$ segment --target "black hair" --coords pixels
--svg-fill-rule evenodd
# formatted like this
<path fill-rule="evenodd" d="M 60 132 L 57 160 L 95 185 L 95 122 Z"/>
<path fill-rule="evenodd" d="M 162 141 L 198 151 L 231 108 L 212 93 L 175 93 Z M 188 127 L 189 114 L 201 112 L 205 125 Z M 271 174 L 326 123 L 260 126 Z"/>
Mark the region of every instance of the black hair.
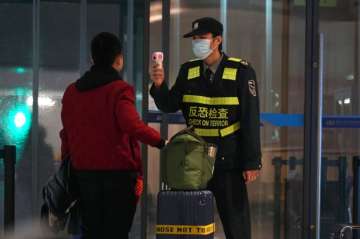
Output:
<path fill-rule="evenodd" d="M 114 62 L 116 57 L 122 54 L 122 44 L 118 37 L 115 35 L 111 33 L 107 32 L 103 32 L 98 34 L 92 39 L 91 44 L 91 54 L 94 64 L 100 66 L 107 67 L 111 66 Z"/>

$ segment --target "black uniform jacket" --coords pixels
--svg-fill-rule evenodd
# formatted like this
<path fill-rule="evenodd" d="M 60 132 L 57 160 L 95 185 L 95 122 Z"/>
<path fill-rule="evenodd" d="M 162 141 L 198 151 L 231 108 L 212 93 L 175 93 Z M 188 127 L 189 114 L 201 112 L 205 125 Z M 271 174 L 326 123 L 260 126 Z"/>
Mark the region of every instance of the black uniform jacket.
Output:
<path fill-rule="evenodd" d="M 217 69 L 212 81 L 205 78 L 204 62 L 200 60 L 195 60 L 184 63 L 181 67 L 176 81 L 174 85 L 170 90 L 165 82 L 158 88 L 153 85 L 151 88 L 150 93 L 154 99 L 157 106 L 163 112 L 170 113 L 181 110 L 188 126 L 193 126 L 196 133 L 203 137 L 207 142 L 217 144 L 218 150 L 215 168 L 226 170 L 255 170 L 261 168 L 260 132 L 259 107 L 259 100 L 255 72 L 248 62 L 237 58 L 228 57 L 225 54 Z"/>

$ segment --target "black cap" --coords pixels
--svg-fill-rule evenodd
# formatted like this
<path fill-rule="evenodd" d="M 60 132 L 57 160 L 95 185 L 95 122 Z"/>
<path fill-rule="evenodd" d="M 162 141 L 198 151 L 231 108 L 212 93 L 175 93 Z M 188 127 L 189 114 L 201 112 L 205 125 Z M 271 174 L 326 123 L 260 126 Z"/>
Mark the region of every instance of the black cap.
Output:
<path fill-rule="evenodd" d="M 101 33 L 100 33 L 94 37 L 91 43 L 91 54 L 95 65 L 102 66 L 111 66 L 113 63 L 116 57 L 120 54 L 122 54 L 122 46 L 121 42 L 117 36 L 111 33 L 107 32 L 103 32 Z"/>
<path fill-rule="evenodd" d="M 215 36 L 222 35 L 223 33 L 223 26 L 220 22 L 213 18 L 207 17 L 203 18 L 202 18 L 195 20 L 192 24 L 192 31 L 184 35 L 183 37 L 186 38 L 198 35 L 202 35 L 204 34 L 211 33 Z"/>

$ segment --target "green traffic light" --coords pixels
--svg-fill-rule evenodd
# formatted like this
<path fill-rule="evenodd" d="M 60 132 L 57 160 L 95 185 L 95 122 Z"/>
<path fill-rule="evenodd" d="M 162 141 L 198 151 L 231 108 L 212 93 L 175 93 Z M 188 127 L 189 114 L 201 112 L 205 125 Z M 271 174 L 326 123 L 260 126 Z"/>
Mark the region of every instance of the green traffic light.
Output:
<path fill-rule="evenodd" d="M 22 74 L 26 73 L 26 69 L 23 67 L 16 67 L 15 72 L 18 74 Z"/>
<path fill-rule="evenodd" d="M 24 140 L 28 134 L 31 126 L 31 113 L 27 105 L 21 104 L 22 105 L 17 105 L 10 109 L 8 112 L 6 123 L 7 129 L 7 133 L 10 140 L 10 142 L 20 142 Z"/>
<path fill-rule="evenodd" d="M 14 120 L 15 126 L 18 128 L 20 128 L 24 126 L 26 122 L 26 118 L 23 112 L 20 112 L 16 113 Z"/>
<path fill-rule="evenodd" d="M 0 145 L 10 144 L 12 145 L 16 145 L 17 151 L 16 158 L 18 162 L 23 156 L 24 151 L 30 141 L 29 140 L 32 122 L 32 116 L 31 107 L 26 104 L 26 97 L 28 94 L 25 89 L 16 89 L 16 93 L 20 93 L 15 97 L 3 97 L 0 102 L 0 110 L 1 114 L 0 121 Z M 2 169 L 1 160 L 0 161 L 0 171 Z"/>

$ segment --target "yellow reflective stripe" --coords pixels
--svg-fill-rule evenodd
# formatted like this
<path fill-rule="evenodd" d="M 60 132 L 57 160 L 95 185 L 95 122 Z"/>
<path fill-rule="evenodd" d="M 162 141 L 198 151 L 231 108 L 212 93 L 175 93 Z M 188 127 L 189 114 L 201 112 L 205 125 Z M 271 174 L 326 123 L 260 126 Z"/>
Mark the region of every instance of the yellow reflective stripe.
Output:
<path fill-rule="evenodd" d="M 209 105 L 240 105 L 238 97 L 209 97 L 193 95 L 183 95 L 183 97 L 182 101 L 185 103 L 195 103 Z"/>
<path fill-rule="evenodd" d="M 194 131 L 197 135 L 205 137 L 218 137 L 219 135 L 219 129 L 205 129 L 195 128 Z"/>
<path fill-rule="evenodd" d="M 215 222 L 211 224 L 202 226 L 200 225 L 156 225 L 156 234 L 161 235 L 209 235 L 214 233 L 215 231 Z"/>
<path fill-rule="evenodd" d="M 198 67 L 193 67 L 188 69 L 188 74 L 187 78 L 188 80 L 196 78 L 200 76 L 200 66 L 196 66 Z"/>
<path fill-rule="evenodd" d="M 225 68 L 223 72 L 223 74 L 222 79 L 231 80 L 236 80 L 237 73 L 237 69 L 235 68 Z"/>
<path fill-rule="evenodd" d="M 240 122 L 238 122 L 230 126 L 220 130 L 220 133 L 222 137 L 224 137 L 233 133 L 239 130 L 240 128 Z"/>
<path fill-rule="evenodd" d="M 240 129 L 240 122 L 238 122 L 230 126 L 219 130 L 220 129 L 205 129 L 195 128 L 194 131 L 197 135 L 204 137 L 217 137 L 219 136 L 224 137 L 236 132 L 237 131 Z"/>
<path fill-rule="evenodd" d="M 228 58 L 229 61 L 240 62 L 243 60 L 239 58 L 229 57 L 231 58 Z"/>

